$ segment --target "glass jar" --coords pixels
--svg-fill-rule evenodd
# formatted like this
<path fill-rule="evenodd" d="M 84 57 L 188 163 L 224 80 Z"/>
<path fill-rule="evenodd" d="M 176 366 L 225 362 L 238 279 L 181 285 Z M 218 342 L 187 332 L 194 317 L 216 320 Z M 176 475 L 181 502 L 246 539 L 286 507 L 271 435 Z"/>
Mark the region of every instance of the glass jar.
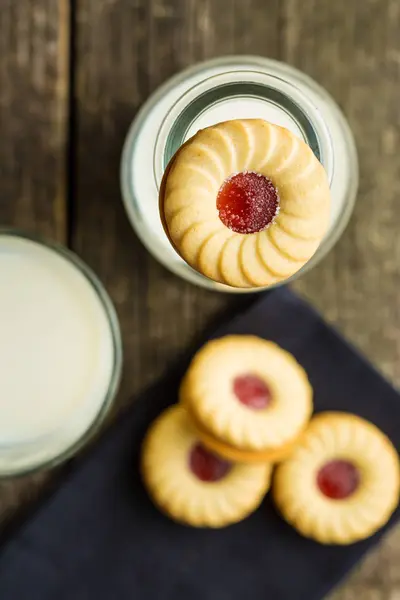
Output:
<path fill-rule="evenodd" d="M 309 145 L 326 170 L 331 188 L 332 202 L 330 226 L 316 253 L 307 264 L 290 279 L 278 285 L 296 278 L 317 264 L 334 245 L 342 233 L 352 213 L 358 186 L 358 160 L 353 136 L 341 111 L 330 95 L 313 80 L 290 65 L 269 59 L 247 56 L 224 57 L 198 64 L 171 78 L 148 99 L 132 123 L 125 142 L 121 165 L 121 182 L 123 199 L 128 216 L 139 238 L 156 259 L 177 275 L 193 283 L 210 289 L 236 293 L 245 293 L 253 290 L 233 288 L 213 281 L 198 273 L 183 261 L 171 246 L 162 227 L 158 210 L 158 193 L 163 173 L 170 159 L 182 144 L 200 129 L 225 120 L 240 118 L 261 118 L 291 130 Z"/>
<path fill-rule="evenodd" d="M 122 363 L 122 346 L 118 320 L 112 303 L 100 281 L 88 267 L 74 254 L 61 246 L 44 242 L 36 237 L 13 230 L 0 228 L 0 278 L 5 284 L 0 296 L 0 477 L 19 475 L 56 465 L 75 454 L 98 429 L 110 410 L 119 385 Z"/>

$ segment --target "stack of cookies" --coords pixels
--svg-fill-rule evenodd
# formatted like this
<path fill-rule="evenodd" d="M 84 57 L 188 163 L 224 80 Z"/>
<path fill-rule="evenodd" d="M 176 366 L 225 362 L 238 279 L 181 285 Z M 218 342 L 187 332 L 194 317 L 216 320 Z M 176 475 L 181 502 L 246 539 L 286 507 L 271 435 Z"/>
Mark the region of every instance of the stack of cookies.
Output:
<path fill-rule="evenodd" d="M 273 497 L 281 515 L 301 533 L 323 543 L 346 544 L 368 537 L 388 520 L 397 505 L 400 485 L 399 459 L 396 450 L 385 435 L 373 425 L 356 416 L 345 413 L 321 413 L 313 418 L 313 391 L 306 373 L 292 355 L 272 342 L 251 336 L 228 336 L 207 343 L 195 356 L 181 384 L 179 403 L 166 410 L 152 425 L 144 442 L 142 456 L 142 471 L 145 484 L 155 504 L 170 517 L 185 524 L 200 527 L 222 527 L 242 520 L 257 508 L 270 488 L 273 475 Z"/>

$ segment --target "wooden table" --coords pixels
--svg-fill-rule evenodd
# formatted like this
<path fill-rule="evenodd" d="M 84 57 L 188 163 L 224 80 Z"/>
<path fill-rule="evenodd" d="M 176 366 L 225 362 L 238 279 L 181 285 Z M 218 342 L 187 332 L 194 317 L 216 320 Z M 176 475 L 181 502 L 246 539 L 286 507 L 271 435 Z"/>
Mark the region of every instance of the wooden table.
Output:
<path fill-rule="evenodd" d="M 323 263 L 295 285 L 393 381 L 400 384 L 400 164 L 398 155 L 400 134 L 400 2 L 392 0 L 164 0 L 0 0 L 0 224 L 23 227 L 69 245 L 99 273 L 116 305 L 122 326 L 125 354 L 125 375 L 119 399 L 120 404 L 130 401 L 132 394 L 159 375 L 174 356 L 191 341 L 216 314 L 240 300 L 194 288 L 168 273 L 148 255 L 132 232 L 121 203 L 118 176 L 121 149 L 126 131 L 139 106 L 156 86 L 178 70 L 198 60 L 229 53 L 259 54 L 287 61 L 311 75 L 333 94 L 348 117 L 359 145 L 361 184 L 355 215 L 340 242 Z M 332 597 L 338 600 L 400 600 L 400 530 L 396 529 Z M 21 505 L 31 501 L 49 478 L 49 473 L 0 484 L 1 519 L 5 520 Z"/>

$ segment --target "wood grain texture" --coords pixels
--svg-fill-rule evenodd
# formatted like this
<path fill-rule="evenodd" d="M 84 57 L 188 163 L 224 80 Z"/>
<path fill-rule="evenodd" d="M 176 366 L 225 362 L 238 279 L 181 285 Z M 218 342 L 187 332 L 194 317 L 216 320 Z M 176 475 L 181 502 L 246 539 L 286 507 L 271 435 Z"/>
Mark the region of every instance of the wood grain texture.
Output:
<path fill-rule="evenodd" d="M 331 92 L 346 113 L 356 137 L 360 156 L 361 186 L 355 213 L 343 239 L 322 263 L 293 286 L 307 297 L 395 382 L 400 385 L 400 212 L 396 209 L 400 188 L 400 163 L 397 156 L 400 136 L 400 105 L 398 99 L 400 79 L 400 6 L 397 0 L 310 0 L 301 3 L 296 0 L 88 0 L 75 1 L 73 87 L 74 160 L 70 165 L 71 179 L 66 179 L 68 112 L 68 0 L 3 0 L 0 12 L 0 187 L 0 224 L 16 224 L 62 240 L 67 239 L 66 196 L 72 199 L 69 239 L 76 251 L 96 270 L 114 299 L 121 322 L 125 353 L 125 372 L 119 403 L 130 402 L 133 394 L 153 379 L 220 312 L 240 304 L 244 300 L 199 290 L 171 275 L 148 255 L 133 233 L 123 210 L 119 189 L 119 160 L 125 134 L 140 105 L 158 85 L 182 68 L 197 61 L 223 54 L 240 53 L 258 54 L 287 61 L 311 75 Z M 400 600 L 400 531 L 396 530 L 333 595 L 334 600 Z M 18 502 L 35 495 L 47 475 L 0 486 L 0 510 L 7 515 Z"/>
<path fill-rule="evenodd" d="M 400 214 L 397 209 L 400 183 L 400 164 L 398 158 L 400 134 L 400 104 L 398 100 L 400 81 L 400 40 L 398 34 L 400 22 L 400 6 L 396 0 L 372 0 L 349 3 L 344 0 L 333 4 L 327 0 L 300 4 L 290 0 L 286 6 L 286 48 L 283 58 L 310 74 L 333 94 L 346 114 L 355 135 L 360 161 L 360 189 L 354 214 L 347 230 L 335 248 L 318 268 L 298 282 L 295 287 L 303 292 L 358 346 L 371 358 L 386 375 L 400 385 L 400 238 L 398 234 L 400 223 Z"/>
<path fill-rule="evenodd" d="M 2 0 L 0 10 L 0 226 L 10 226 L 22 228 L 62 242 L 66 239 L 67 228 L 66 215 L 66 176 L 68 85 L 69 55 L 69 4 L 67 0 L 17 0 Z M 14 513 L 15 508 L 32 501 L 43 487 L 48 478 L 48 474 L 41 474 L 0 484 L 0 521 L 4 522 Z"/>
<path fill-rule="evenodd" d="M 354 214 L 347 230 L 335 248 L 317 268 L 296 283 L 294 287 L 303 293 L 396 384 L 400 385 L 400 217 L 398 207 L 400 180 L 400 163 L 398 157 L 400 134 L 400 104 L 398 98 L 400 86 L 400 4 L 395 0 L 371 0 L 360 2 L 317 0 L 300 3 L 288 0 L 283 15 L 284 30 L 283 59 L 306 71 L 331 92 L 347 115 L 356 138 L 360 162 L 360 190 Z M 333 595 L 334 600 L 383 600 L 400 598 L 400 529 L 397 528 L 380 548 L 372 553 L 346 584 Z"/>
<path fill-rule="evenodd" d="M 399 110 L 396 96 L 399 80 L 398 6 L 394 0 L 382 0 L 332 3 L 328 0 L 301 3 L 289 0 L 266 3 L 262 0 L 179 1 L 171 0 L 124 2 L 85 0 L 79 3 L 77 57 L 78 159 L 76 165 L 76 214 L 74 246 L 104 278 L 116 305 L 122 324 L 126 357 L 125 377 L 120 401 L 127 401 L 131 394 L 158 375 L 172 357 L 196 335 L 212 317 L 238 300 L 194 288 L 170 275 L 147 254 L 133 235 L 119 201 L 117 190 L 119 155 L 127 128 L 138 107 L 154 88 L 179 69 L 198 60 L 229 53 L 251 53 L 283 59 L 301 68 L 314 77 L 334 95 L 350 119 L 360 151 L 362 185 L 355 215 L 343 239 L 324 262 L 294 286 L 316 304 L 325 316 L 337 325 L 392 378 L 400 380 L 399 249 L 397 234 L 399 224 L 395 206 L 400 179 L 396 150 L 398 143 Z M 395 532 L 346 585 L 336 592 L 336 599 L 349 600 L 357 596 L 382 600 L 399 585 L 393 570 L 399 555 L 399 534 Z M 382 100 L 376 101 L 373 90 L 379 90 Z"/>
<path fill-rule="evenodd" d="M 259 23 L 263 3 L 259 0 L 245 0 L 238 14 L 234 1 L 159 0 L 128 2 L 100 2 L 96 0 L 84 0 L 78 4 L 76 93 L 77 103 L 77 144 L 74 247 L 102 277 L 115 302 L 122 325 L 125 354 L 125 374 L 120 399 L 122 403 L 162 371 L 168 362 L 202 330 L 210 318 L 233 300 L 195 288 L 171 275 L 149 256 L 135 237 L 124 213 L 120 197 L 118 179 L 120 153 L 127 129 L 139 106 L 158 85 L 184 66 L 203 59 L 240 50 L 251 51 L 251 39 L 241 25 L 242 18 Z M 256 51 L 277 56 L 279 45 L 277 29 L 278 13 L 276 9 L 270 14 L 269 37 L 262 36 L 262 27 L 258 25 Z"/>
<path fill-rule="evenodd" d="M 38 0 L 33 3 L 28 0 L 2 0 L 0 12 L 0 124 L 1 132 L 0 155 L 1 174 L 0 181 L 0 225 L 16 226 L 63 241 L 66 237 L 66 179 L 65 175 L 67 134 L 69 19 L 69 0 Z"/>

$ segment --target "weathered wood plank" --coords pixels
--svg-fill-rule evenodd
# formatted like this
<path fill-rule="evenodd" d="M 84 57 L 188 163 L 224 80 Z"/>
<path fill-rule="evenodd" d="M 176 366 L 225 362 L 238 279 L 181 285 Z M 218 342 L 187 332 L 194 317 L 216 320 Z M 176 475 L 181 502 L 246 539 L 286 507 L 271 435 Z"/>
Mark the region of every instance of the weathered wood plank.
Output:
<path fill-rule="evenodd" d="M 121 399 L 126 400 L 130 394 L 156 376 L 175 353 L 188 343 L 212 316 L 236 300 L 193 288 L 173 277 L 151 259 L 133 236 L 123 212 L 117 191 L 119 154 L 126 130 L 139 105 L 156 86 L 181 67 L 201 59 L 228 53 L 254 53 L 283 59 L 305 70 L 329 89 L 344 109 L 355 132 L 360 152 L 362 185 L 357 210 L 346 234 L 335 250 L 320 266 L 294 286 L 307 296 L 391 377 L 399 379 L 399 247 L 396 235 L 398 227 L 395 205 L 400 177 L 395 154 L 399 132 L 399 110 L 396 96 L 399 80 L 398 6 L 395 0 L 385 0 L 349 3 L 278 1 L 266 4 L 261 0 L 212 2 L 160 0 L 128 2 L 103 2 L 84 0 L 79 6 L 77 94 L 79 131 L 78 144 L 75 246 L 103 277 L 116 303 L 122 324 L 126 355 L 125 379 Z M 357 596 L 380 600 L 398 585 L 393 575 L 399 549 L 398 535 L 394 534 L 378 552 L 370 556 L 359 573 L 336 593 L 336 598 L 348 600 Z M 95 232 L 94 222 L 101 232 L 101 243 Z"/>
<path fill-rule="evenodd" d="M 0 184 L 0 223 L 28 229 L 62 241 L 66 239 L 66 197 L 65 193 L 68 90 L 69 4 L 67 0 L 50 1 L 40 0 L 34 3 L 24 0 L 17 3 L 10 0 L 2 2 L 0 13 L 0 121 L 1 133 L 0 156 L 1 171 Z"/>
<path fill-rule="evenodd" d="M 348 116 L 359 150 L 361 184 L 355 212 L 347 230 L 333 252 L 314 270 L 293 286 L 302 292 L 361 349 L 367 354 L 380 369 L 399 386 L 400 379 L 400 217 L 398 206 L 400 179 L 398 152 L 400 137 L 400 104 L 398 100 L 400 85 L 400 4 L 395 0 L 372 0 L 356 2 L 320 0 L 299 3 L 294 0 L 287 0 L 283 10 L 284 36 L 282 46 L 283 58 L 310 74 L 332 93 Z M 400 530 L 396 529 L 378 550 L 372 553 L 351 579 L 332 596 L 336 600 L 383 600 L 400 597 Z"/>
<path fill-rule="evenodd" d="M 67 236 L 66 173 L 69 50 L 69 0 L 18 0 L 2 0 L 0 13 L 0 226 L 10 226 L 22 228 L 64 242 Z M 48 477 L 44 474 L 25 478 L 0 484 L 0 520 L 4 521 L 13 513 L 16 507 L 34 499 Z"/>
<path fill-rule="evenodd" d="M 387 375 L 400 384 L 400 239 L 398 235 L 400 224 L 400 214 L 397 209 L 400 184 L 398 149 L 400 134 L 400 106 L 398 99 L 400 80 L 400 40 L 398 34 L 400 22 L 400 6 L 395 0 L 385 0 L 348 3 L 344 0 L 333 4 L 327 1 L 303 3 L 289 2 L 287 12 L 287 40 L 284 58 L 309 73 L 331 92 L 346 113 L 356 138 L 360 162 L 360 189 L 355 212 L 347 230 L 334 250 L 317 269 L 302 279 L 295 287 L 302 291 L 364 351 Z"/>
<path fill-rule="evenodd" d="M 397 0 L 340 1 L 312 0 L 308 2 L 247 0 L 82 0 L 76 3 L 75 137 L 74 194 L 72 241 L 75 249 L 92 265 L 105 282 L 115 302 L 122 325 L 126 357 L 125 378 L 119 401 L 126 402 L 132 393 L 155 377 L 178 351 L 192 339 L 216 313 L 238 300 L 196 289 L 166 272 L 145 252 L 131 230 L 120 201 L 118 178 L 120 151 L 129 124 L 141 103 L 158 84 L 185 65 L 220 54 L 239 53 L 259 54 L 286 60 L 311 74 L 335 96 L 346 113 L 355 132 L 360 154 L 361 186 L 356 212 L 341 242 L 319 267 L 294 286 L 308 297 L 394 380 L 400 382 L 399 214 L 395 207 L 400 185 L 400 173 L 396 154 L 400 133 L 399 85 L 400 81 L 400 7 Z M 8 1 L 0 12 L 0 120 L 3 138 L 0 144 L 0 222 L 27 227 L 63 240 L 67 234 L 65 201 L 66 113 L 67 108 L 68 0 Z M 398 565 L 400 541 L 397 531 L 387 541 L 334 596 L 338 600 L 364 599 L 382 600 L 400 595 Z M 34 495 L 44 476 L 0 487 L 1 506 L 6 514 L 22 497 Z"/>
<path fill-rule="evenodd" d="M 77 94 L 78 150 L 76 169 L 76 194 L 74 247 L 94 267 L 104 280 L 116 304 L 122 326 L 125 349 L 125 376 L 121 396 L 122 401 L 157 375 L 178 351 L 203 329 L 209 318 L 233 300 L 195 288 L 179 280 L 160 267 L 144 250 L 133 234 L 123 210 L 118 189 L 118 173 L 121 147 L 128 127 L 138 108 L 152 90 L 169 76 L 188 64 L 222 54 L 251 51 L 251 37 L 243 30 L 242 19 L 257 29 L 256 51 L 277 56 L 279 47 L 277 1 L 269 17 L 269 36 L 263 36 L 259 19 L 263 12 L 263 1 L 247 0 L 239 5 L 232 0 L 215 1 L 160 0 L 128 2 L 100 2 L 96 0 L 85 0 L 78 4 Z"/>

